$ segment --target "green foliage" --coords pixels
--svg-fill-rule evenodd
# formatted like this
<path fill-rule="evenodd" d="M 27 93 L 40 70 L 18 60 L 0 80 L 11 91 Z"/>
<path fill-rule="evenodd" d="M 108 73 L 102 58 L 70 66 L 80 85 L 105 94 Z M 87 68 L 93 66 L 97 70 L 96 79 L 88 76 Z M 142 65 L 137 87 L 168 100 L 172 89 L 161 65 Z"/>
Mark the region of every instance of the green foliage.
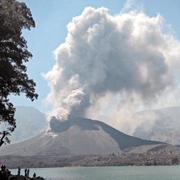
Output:
<path fill-rule="evenodd" d="M 12 132 L 16 126 L 16 122 L 14 117 L 15 109 L 13 105 L 8 98 L 10 94 L 16 95 L 20 95 L 21 93 L 25 94 L 27 98 L 31 99 L 32 101 L 36 99 L 38 95 L 35 92 L 35 82 L 29 78 L 26 71 L 27 71 L 25 63 L 28 62 L 32 55 L 27 48 L 27 43 L 25 39 L 22 34 L 22 30 L 25 29 L 31 30 L 31 27 L 35 27 L 35 23 L 32 17 L 30 9 L 26 5 L 25 3 L 14 0 L 0 0 L 0 124 L 4 123 L 8 124 L 7 129 L 2 133 L 6 132 L 6 136 Z M 8 142 L 8 138 L 4 138 L 3 142 Z"/>

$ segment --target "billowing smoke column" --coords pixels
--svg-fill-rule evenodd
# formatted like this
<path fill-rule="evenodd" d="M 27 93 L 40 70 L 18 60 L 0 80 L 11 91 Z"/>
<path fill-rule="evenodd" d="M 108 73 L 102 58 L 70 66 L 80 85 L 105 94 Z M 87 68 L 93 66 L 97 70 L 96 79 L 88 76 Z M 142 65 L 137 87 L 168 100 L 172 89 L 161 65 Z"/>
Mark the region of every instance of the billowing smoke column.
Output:
<path fill-rule="evenodd" d="M 133 12 L 125 13 L 113 16 L 109 14 L 108 10 L 104 8 L 93 8 L 89 7 L 84 9 L 81 15 L 73 18 L 72 22 L 68 23 L 68 32 L 64 43 L 60 44 L 55 51 L 55 66 L 45 75 L 48 81 L 51 89 L 48 99 L 52 102 L 54 108 L 52 114 L 61 119 L 67 119 L 71 116 L 86 116 L 87 110 L 93 107 L 99 99 L 103 99 L 107 94 L 123 96 L 127 98 L 137 97 L 144 102 L 157 97 L 164 90 L 173 85 L 172 63 L 173 59 L 171 51 L 177 43 L 173 37 L 163 32 L 162 28 L 163 20 L 161 16 L 149 17 L 141 12 Z"/>

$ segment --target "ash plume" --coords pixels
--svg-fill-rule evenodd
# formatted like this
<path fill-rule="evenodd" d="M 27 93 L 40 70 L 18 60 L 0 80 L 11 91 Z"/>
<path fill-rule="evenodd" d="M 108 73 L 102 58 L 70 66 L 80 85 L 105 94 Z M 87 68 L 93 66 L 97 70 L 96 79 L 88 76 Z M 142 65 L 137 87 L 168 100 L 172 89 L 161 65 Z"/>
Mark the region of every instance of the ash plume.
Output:
<path fill-rule="evenodd" d="M 110 104 L 113 103 L 113 107 L 117 110 L 123 106 L 122 99 L 131 102 L 130 99 L 136 99 L 143 104 L 156 99 L 165 91 L 170 88 L 175 86 L 175 76 L 174 72 L 177 62 L 177 57 L 180 57 L 179 52 L 180 46 L 178 41 L 171 35 L 164 31 L 164 19 L 159 15 L 151 18 L 142 12 L 131 11 L 112 16 L 106 8 L 100 8 L 96 9 L 91 7 L 86 7 L 80 16 L 74 17 L 67 27 L 68 32 L 64 43 L 60 44 L 55 51 L 55 63 L 52 69 L 45 75 L 50 87 L 50 92 L 48 99 L 53 105 L 52 115 L 62 119 L 68 119 L 69 116 L 90 116 L 93 111 L 98 113 L 102 112 L 104 104 L 109 105 L 109 114 L 114 113 L 114 110 L 112 110 Z M 118 105 L 121 101 L 121 106 Z M 117 104 L 118 108 L 115 106 Z"/>

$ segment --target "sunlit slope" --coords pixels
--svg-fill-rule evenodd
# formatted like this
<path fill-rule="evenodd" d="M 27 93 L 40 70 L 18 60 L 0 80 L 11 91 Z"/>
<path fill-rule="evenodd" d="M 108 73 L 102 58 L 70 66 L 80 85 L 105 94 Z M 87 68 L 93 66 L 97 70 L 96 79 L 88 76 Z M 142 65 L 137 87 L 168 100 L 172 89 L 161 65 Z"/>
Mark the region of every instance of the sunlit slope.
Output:
<path fill-rule="evenodd" d="M 159 144 L 159 142 L 143 140 L 132 136 L 127 135 L 113 128 L 102 122 L 83 118 L 73 118 L 63 122 L 61 122 L 56 119 L 51 120 L 51 130 L 42 133 L 28 140 L 1 148 L 0 153 L 2 155 L 17 155 L 22 156 L 45 155 L 77 155 L 100 154 L 109 154 L 113 153 L 118 154 L 127 149 L 143 145 L 152 145 Z"/>

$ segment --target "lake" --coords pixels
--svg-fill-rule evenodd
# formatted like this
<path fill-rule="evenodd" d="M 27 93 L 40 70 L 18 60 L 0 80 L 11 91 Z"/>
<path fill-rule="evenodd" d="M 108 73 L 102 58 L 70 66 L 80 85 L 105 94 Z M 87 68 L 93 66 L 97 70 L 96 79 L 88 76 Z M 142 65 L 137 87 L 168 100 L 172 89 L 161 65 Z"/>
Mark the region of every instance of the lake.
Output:
<path fill-rule="evenodd" d="M 46 178 L 48 180 L 180 180 L 180 166 L 122 166 L 120 167 L 74 167 L 52 168 L 41 168 L 31 169 L 31 175 L 35 172 L 37 173 L 36 174 Z M 17 169 L 12 171 L 17 172 Z"/>

